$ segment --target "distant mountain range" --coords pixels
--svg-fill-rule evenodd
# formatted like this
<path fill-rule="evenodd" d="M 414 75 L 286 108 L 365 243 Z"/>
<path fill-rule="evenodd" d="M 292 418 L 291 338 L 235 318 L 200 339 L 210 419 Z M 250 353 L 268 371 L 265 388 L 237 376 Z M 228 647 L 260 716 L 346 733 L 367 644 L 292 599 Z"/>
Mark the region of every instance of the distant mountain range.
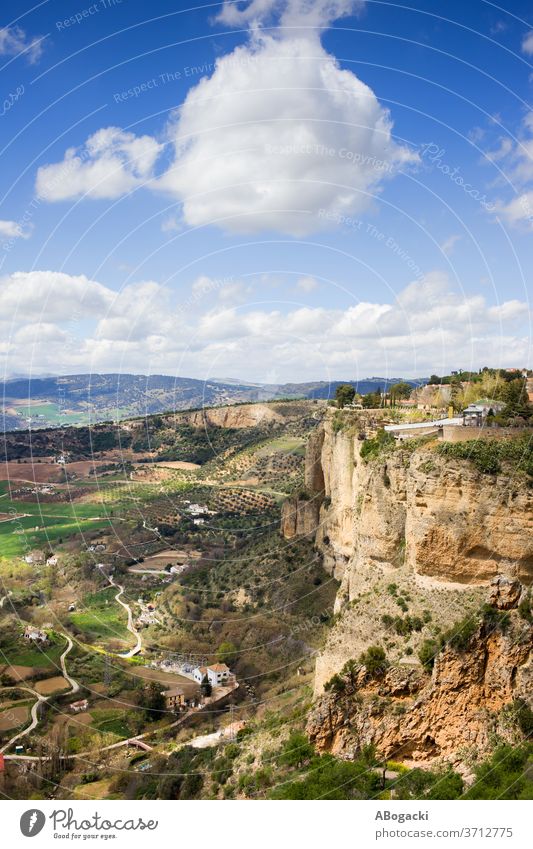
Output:
<path fill-rule="evenodd" d="M 266 401 L 282 398 L 307 398 L 326 399 L 334 397 L 336 389 L 341 383 L 351 383 L 361 395 L 383 389 L 404 378 L 388 378 L 374 377 L 357 381 L 347 381 L 274 384 L 258 384 L 242 382 L 234 378 L 203 380 L 160 375 L 106 374 L 81 374 L 56 377 L 36 377 L 16 378 L 0 383 L 0 425 L 3 430 L 10 430 L 68 425 L 78 425 L 177 410 L 182 410 L 246 402 Z M 424 384 L 425 380 L 409 381 L 413 386 Z"/>

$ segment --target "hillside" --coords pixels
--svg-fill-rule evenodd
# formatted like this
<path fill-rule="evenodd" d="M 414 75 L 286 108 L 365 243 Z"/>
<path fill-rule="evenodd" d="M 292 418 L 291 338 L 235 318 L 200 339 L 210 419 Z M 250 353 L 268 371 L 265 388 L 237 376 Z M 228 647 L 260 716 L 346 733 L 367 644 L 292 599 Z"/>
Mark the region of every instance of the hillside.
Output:
<path fill-rule="evenodd" d="M 508 720 L 513 704 L 531 699 L 531 623 L 527 590 L 533 580 L 531 441 L 526 433 L 498 443 L 467 443 L 458 448 L 430 437 L 401 444 L 375 438 L 378 410 L 367 415 L 360 413 L 330 414 L 309 439 L 306 458 L 305 491 L 284 503 L 281 528 L 285 539 L 313 539 L 323 558 L 324 567 L 341 582 L 335 604 L 336 622 L 316 663 L 315 686 L 316 707 L 310 714 L 307 731 L 317 747 L 347 758 L 364 745 L 373 745 L 382 757 L 419 763 L 450 761 L 462 769 L 475 752 L 488 753 L 497 737 L 513 743 L 515 731 Z M 490 453 L 500 458 L 493 467 L 485 462 Z M 367 654 L 371 650 L 377 659 L 373 672 Z"/>
<path fill-rule="evenodd" d="M 103 374 L 82 374 L 57 377 L 36 377 L 10 380 L 0 383 L 0 423 L 2 430 L 33 429 L 94 423 L 159 413 L 247 402 L 267 401 L 279 398 L 327 399 L 333 397 L 340 382 L 322 382 L 275 384 L 251 384 L 234 380 L 202 380 L 161 375 Z M 385 378 L 373 378 L 351 382 L 362 395 L 386 387 L 393 381 Z"/>

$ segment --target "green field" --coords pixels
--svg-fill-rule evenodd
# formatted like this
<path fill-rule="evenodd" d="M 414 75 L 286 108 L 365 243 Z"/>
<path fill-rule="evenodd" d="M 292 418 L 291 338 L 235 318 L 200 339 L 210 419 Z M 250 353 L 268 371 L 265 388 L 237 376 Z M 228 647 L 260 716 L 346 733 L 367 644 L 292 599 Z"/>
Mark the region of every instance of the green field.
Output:
<path fill-rule="evenodd" d="M 69 618 L 70 622 L 87 640 L 97 642 L 112 640 L 126 640 L 131 636 L 127 630 L 127 616 L 125 611 L 114 598 L 118 591 L 115 587 L 109 587 L 98 592 L 86 596 L 83 600 L 84 609 L 71 614 Z"/>
<path fill-rule="evenodd" d="M 52 424 L 56 425 L 62 423 L 68 424 L 79 423 L 85 423 L 89 421 L 89 417 L 87 413 L 82 411 L 70 413 L 67 413 L 60 410 L 57 404 L 53 403 L 46 403 L 44 404 L 38 404 L 15 407 L 17 415 L 26 418 L 31 417 L 34 423 L 42 422 L 43 426 L 46 424 Z M 35 417 L 42 416 L 42 419 Z"/>
<path fill-rule="evenodd" d="M 58 635 L 52 635 L 51 644 L 42 648 L 27 645 L 21 634 L 14 637 L 5 635 L 0 644 L 0 663 L 21 666 L 40 668 L 59 668 L 59 659 L 67 644 L 64 638 Z"/>
<path fill-rule="evenodd" d="M 93 719 L 91 727 L 97 730 L 101 733 L 116 735 L 120 740 L 128 737 L 132 734 L 132 730 L 126 723 L 126 716 L 125 711 L 120 709 L 99 709 L 90 711 Z"/>
<path fill-rule="evenodd" d="M 0 511 L 7 513 L 13 511 L 28 515 L 0 522 L 0 557 L 7 557 L 19 555 L 32 548 L 42 548 L 74 535 L 92 532 L 98 529 L 109 527 L 110 523 L 106 510 L 101 504 L 55 503 L 54 504 L 16 501 L 11 499 L 8 494 L 8 483 L 0 482 Z"/>
<path fill-rule="evenodd" d="M 258 457 L 270 455 L 276 453 L 294 453 L 302 456 L 305 455 L 305 450 L 306 442 L 302 437 L 285 436 L 271 440 L 256 452 Z"/>

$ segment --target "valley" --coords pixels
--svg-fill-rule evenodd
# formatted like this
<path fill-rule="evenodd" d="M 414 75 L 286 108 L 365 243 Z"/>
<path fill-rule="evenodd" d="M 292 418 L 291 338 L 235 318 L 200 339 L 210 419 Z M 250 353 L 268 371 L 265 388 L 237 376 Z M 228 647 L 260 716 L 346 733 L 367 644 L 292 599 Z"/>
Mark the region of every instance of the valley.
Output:
<path fill-rule="evenodd" d="M 6 433 L 0 476 L 0 742 L 5 764 L 4 780 L 10 796 L 39 798 L 455 798 L 489 792 L 480 779 L 488 762 L 504 773 L 502 757 L 523 765 L 512 798 L 531 791 L 526 769 L 533 716 L 531 701 L 532 462 L 530 432 L 523 428 L 484 449 L 498 456 L 497 473 L 479 467 L 479 454 L 431 433 L 405 442 L 384 436 L 399 415 L 386 409 L 336 408 L 319 398 L 238 405 L 128 419 L 114 424 Z"/>

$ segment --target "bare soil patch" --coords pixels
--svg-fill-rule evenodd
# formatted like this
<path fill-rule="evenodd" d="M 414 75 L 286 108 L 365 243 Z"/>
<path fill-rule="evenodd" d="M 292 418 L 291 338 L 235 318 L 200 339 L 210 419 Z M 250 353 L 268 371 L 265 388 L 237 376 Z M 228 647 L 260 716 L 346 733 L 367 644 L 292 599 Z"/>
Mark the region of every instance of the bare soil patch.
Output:
<path fill-rule="evenodd" d="M 35 690 L 42 695 L 48 695 L 55 692 L 59 692 L 66 689 L 69 689 L 69 684 L 63 676 L 56 676 L 38 681 L 34 685 Z"/>
<path fill-rule="evenodd" d="M 5 461 L 0 464 L 0 480 L 19 481 L 33 483 L 49 483 L 58 482 L 61 477 L 61 466 L 45 460 L 40 463 L 22 460 L 20 463 L 13 461 Z"/>
<path fill-rule="evenodd" d="M 199 688 L 197 684 L 189 679 L 177 674 L 166 672 L 149 667 L 136 666 L 131 672 L 132 676 L 138 677 L 147 680 L 154 680 L 165 685 L 182 687 L 187 695 L 191 695 L 198 692 Z"/>
<path fill-rule="evenodd" d="M 27 720 L 29 713 L 29 709 L 27 705 L 23 705 L 18 707 L 12 707 L 0 714 L 0 731 L 6 731 L 17 727 Z"/>
<path fill-rule="evenodd" d="M 7 666 L 3 666 L 0 670 L 0 674 L 9 676 L 14 681 L 24 681 L 32 678 L 39 671 L 32 667 L 13 665 L 9 665 Z"/>

